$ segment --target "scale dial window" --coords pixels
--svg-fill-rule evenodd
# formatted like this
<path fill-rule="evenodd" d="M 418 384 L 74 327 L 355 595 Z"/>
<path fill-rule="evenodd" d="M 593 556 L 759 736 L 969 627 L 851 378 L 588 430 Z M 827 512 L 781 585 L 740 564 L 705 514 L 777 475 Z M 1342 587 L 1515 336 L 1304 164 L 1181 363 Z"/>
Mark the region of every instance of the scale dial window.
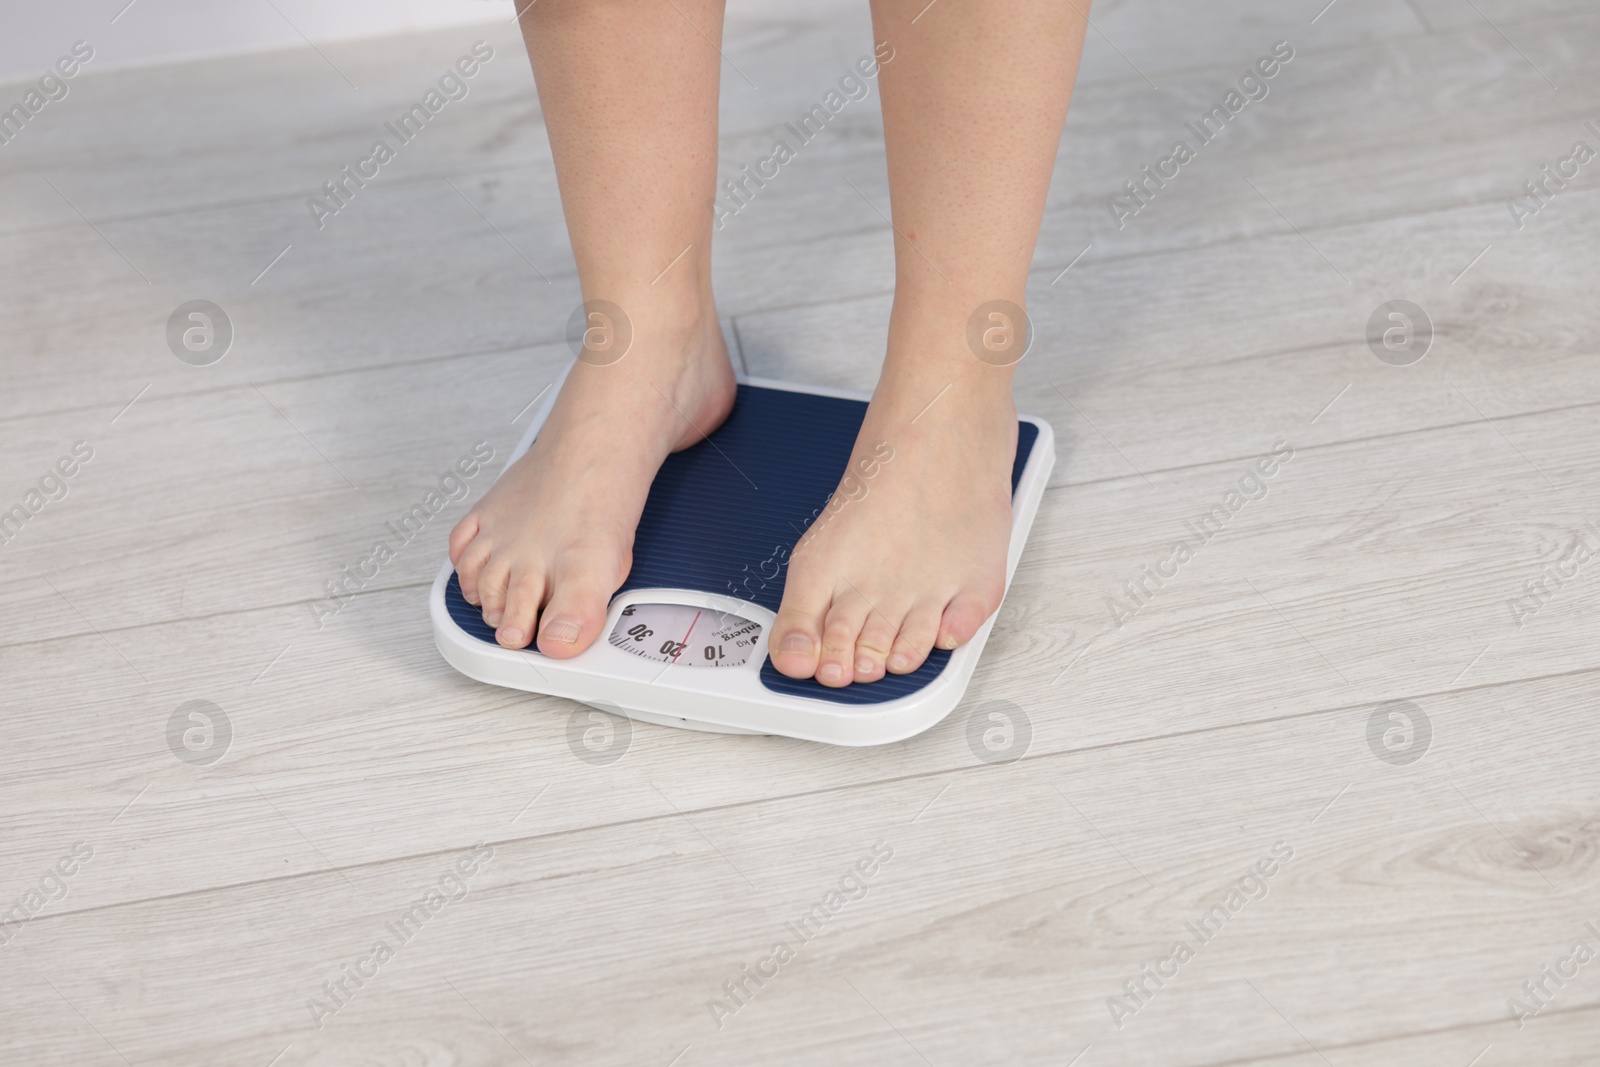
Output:
<path fill-rule="evenodd" d="M 665 664 L 703 668 L 736 667 L 746 664 L 760 637 L 761 625 L 739 616 L 709 608 L 659 603 L 643 603 L 626 605 L 608 636 L 611 645 L 642 658 Z"/>

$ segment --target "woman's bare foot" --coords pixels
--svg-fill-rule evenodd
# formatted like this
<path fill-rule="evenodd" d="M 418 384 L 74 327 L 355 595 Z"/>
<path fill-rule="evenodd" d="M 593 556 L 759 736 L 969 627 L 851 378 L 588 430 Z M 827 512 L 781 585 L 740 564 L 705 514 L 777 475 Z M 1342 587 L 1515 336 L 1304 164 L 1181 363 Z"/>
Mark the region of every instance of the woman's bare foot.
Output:
<path fill-rule="evenodd" d="M 1011 470 L 1017 441 L 1017 420 L 1010 393 L 1012 370 L 977 361 L 964 345 L 965 323 L 922 321 L 901 331 L 892 326 L 889 353 L 840 489 L 791 554 L 783 599 L 771 640 L 772 661 L 781 673 L 836 687 L 916 670 L 935 646 L 950 650 L 970 639 L 1002 601 L 1011 528 Z"/>
<path fill-rule="evenodd" d="M 533 447 L 501 476 L 487 494 L 453 529 L 448 545 L 466 601 L 479 606 L 503 647 L 524 648 L 537 636 L 538 650 L 557 659 L 577 656 L 599 635 L 610 599 L 631 569 L 634 534 L 652 481 L 666 455 L 697 442 L 725 419 L 734 401 L 735 378 L 711 300 L 694 295 L 672 307 L 653 294 L 626 307 L 635 333 L 631 348 L 620 361 L 606 366 L 576 361 Z"/>
<path fill-rule="evenodd" d="M 885 44 L 878 69 L 895 246 L 896 280 L 887 359 L 851 461 L 858 480 L 881 440 L 895 455 L 858 487 L 847 474 L 838 489 L 845 502 L 791 555 L 783 602 L 771 636 L 772 662 L 783 674 L 837 686 L 915 670 L 933 647 L 954 648 L 974 635 L 1003 597 L 1011 521 L 1010 474 L 1017 434 L 1008 361 L 968 348 L 968 323 L 986 324 L 996 303 L 1020 312 L 1087 20 L 1086 5 L 1045 0 L 1010 0 L 1005 4 L 941 5 L 930 15 L 925 0 L 871 0 L 875 37 Z"/>

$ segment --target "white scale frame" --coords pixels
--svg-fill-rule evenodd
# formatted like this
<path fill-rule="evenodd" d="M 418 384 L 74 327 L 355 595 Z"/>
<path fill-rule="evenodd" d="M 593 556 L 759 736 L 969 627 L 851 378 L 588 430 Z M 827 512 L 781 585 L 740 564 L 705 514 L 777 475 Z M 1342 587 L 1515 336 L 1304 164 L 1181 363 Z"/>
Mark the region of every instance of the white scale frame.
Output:
<path fill-rule="evenodd" d="M 680 589 L 636 588 L 612 598 L 604 628 L 591 646 L 574 658 L 561 660 L 483 642 L 458 627 L 445 608 L 445 590 L 454 569 L 447 559 L 430 590 L 430 611 L 436 644 L 446 661 L 466 676 L 494 685 L 566 698 L 642 721 L 709 732 L 778 735 L 843 746 L 868 746 L 896 742 L 923 732 L 945 718 L 963 697 L 999 612 L 992 614 L 970 641 L 953 651 L 943 671 L 923 688 L 905 696 L 874 704 L 847 704 L 771 691 L 759 681 L 775 614 L 763 607 L 734 597 Z M 613 646 L 608 639 L 625 606 L 656 603 L 677 604 L 731 614 L 761 625 L 761 635 L 745 663 L 736 667 L 711 667 L 655 662 Z M 1013 523 L 1006 569 L 1007 591 L 1055 461 L 1053 430 L 1045 421 L 1023 415 L 1039 432 L 1013 497 Z M 867 394 L 740 376 L 741 384 L 861 401 L 870 400 Z M 548 415 L 561 384 L 558 380 L 507 463 L 507 467 L 527 451 Z"/>

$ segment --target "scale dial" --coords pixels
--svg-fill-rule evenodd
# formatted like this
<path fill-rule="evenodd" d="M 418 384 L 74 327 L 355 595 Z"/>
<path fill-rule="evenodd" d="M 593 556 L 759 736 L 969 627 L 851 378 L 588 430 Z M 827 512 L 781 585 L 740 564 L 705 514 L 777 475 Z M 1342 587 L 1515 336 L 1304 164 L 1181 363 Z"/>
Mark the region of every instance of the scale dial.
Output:
<path fill-rule="evenodd" d="M 670 665 L 700 667 L 737 667 L 747 662 L 761 635 L 761 625 L 739 616 L 713 609 L 662 603 L 641 603 L 626 605 L 608 637 L 609 644 L 643 658 Z"/>

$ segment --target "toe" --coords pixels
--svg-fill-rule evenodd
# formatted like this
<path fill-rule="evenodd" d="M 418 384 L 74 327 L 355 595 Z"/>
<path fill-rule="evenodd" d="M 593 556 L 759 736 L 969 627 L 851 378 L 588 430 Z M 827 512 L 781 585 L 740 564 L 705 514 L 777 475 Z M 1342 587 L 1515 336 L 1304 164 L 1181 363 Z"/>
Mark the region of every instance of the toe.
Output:
<path fill-rule="evenodd" d="M 498 627 L 503 616 L 510 573 L 510 564 L 504 557 L 491 555 L 478 576 L 476 591 L 481 604 L 483 620 L 491 627 Z"/>
<path fill-rule="evenodd" d="M 957 595 L 944 610 L 937 637 L 937 647 L 944 649 L 953 649 L 969 641 L 998 607 L 1001 597 L 999 590 L 985 590 L 981 593 L 965 592 Z"/>
<path fill-rule="evenodd" d="M 551 658 L 563 659 L 574 657 L 590 646 L 603 627 L 608 603 L 621 581 L 615 570 L 589 555 L 568 556 L 548 579 L 550 599 L 540 616 L 537 643 L 540 651 Z"/>
<path fill-rule="evenodd" d="M 940 606 L 930 602 L 916 604 L 907 615 L 894 642 L 888 659 L 887 668 L 889 672 L 899 674 L 911 673 L 921 666 L 927 657 L 937 636 L 942 614 Z"/>
<path fill-rule="evenodd" d="M 483 538 L 477 538 L 464 547 L 459 557 L 452 554 L 463 598 L 469 603 L 476 606 L 481 605 L 479 586 L 483 570 L 491 555 L 487 540 Z"/>
<path fill-rule="evenodd" d="M 879 680 L 884 676 L 886 663 L 899 628 L 898 620 L 892 621 L 876 610 L 868 615 L 856 644 L 854 668 L 856 682 L 870 682 Z"/>
<path fill-rule="evenodd" d="M 448 544 L 448 554 L 453 565 L 460 567 L 463 554 L 480 530 L 480 525 L 476 513 L 472 512 L 462 518 L 451 531 Z"/>
<path fill-rule="evenodd" d="M 524 567 L 513 573 L 509 584 L 504 611 L 496 632 L 496 639 L 503 646 L 515 649 L 525 648 L 532 640 L 534 623 L 545 589 L 543 569 L 539 567 Z"/>
<path fill-rule="evenodd" d="M 827 615 L 823 630 L 821 654 L 815 676 L 824 686 L 841 687 L 850 684 L 856 673 L 855 662 L 856 647 L 871 607 L 863 596 L 848 589 L 845 593 L 834 598 Z"/>
<path fill-rule="evenodd" d="M 829 601 L 826 595 L 818 593 L 791 571 L 777 617 L 773 623 L 768 650 L 772 663 L 779 672 L 791 678 L 803 679 L 815 676 L 822 639 L 822 626 Z"/>

